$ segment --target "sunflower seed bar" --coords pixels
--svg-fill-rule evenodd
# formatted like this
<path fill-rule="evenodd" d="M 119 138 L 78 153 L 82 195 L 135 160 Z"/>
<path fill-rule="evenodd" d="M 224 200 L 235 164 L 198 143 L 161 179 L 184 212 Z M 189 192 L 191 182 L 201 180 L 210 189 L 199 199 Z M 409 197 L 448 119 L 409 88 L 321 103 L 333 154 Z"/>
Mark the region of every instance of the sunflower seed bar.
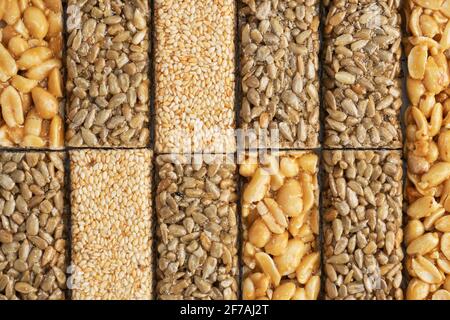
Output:
<path fill-rule="evenodd" d="M 397 151 L 325 151 L 323 156 L 325 172 L 324 190 L 324 268 L 326 276 L 325 287 L 326 299 L 349 299 L 368 300 L 403 299 L 402 282 L 403 241 L 402 222 L 402 166 L 401 153 Z"/>
<path fill-rule="evenodd" d="M 156 158 L 158 177 L 156 204 L 157 216 L 158 257 L 157 266 L 157 298 L 163 300 L 171 299 L 184 300 L 236 300 L 238 291 L 237 218 L 237 183 L 235 162 L 223 156 L 186 157 L 178 155 L 161 155 Z"/>
<path fill-rule="evenodd" d="M 64 202 L 64 154 L 51 152 L 41 153 L 12 153 L 2 152 L 0 158 L 0 300 L 62 300 L 66 297 L 67 239 L 67 217 Z"/>
<path fill-rule="evenodd" d="M 68 92 L 66 141 L 69 146 L 76 147 L 86 146 L 91 147 L 113 146 L 130 147 L 145 147 L 149 142 L 149 90 L 150 84 L 148 76 L 149 60 L 148 56 L 149 42 L 149 5 L 147 0 L 134 0 L 130 1 L 118 0 L 68 0 L 66 25 L 68 33 L 67 46 L 67 81 L 66 88 Z"/>
<path fill-rule="evenodd" d="M 241 85 L 243 97 L 240 113 L 240 126 L 243 130 L 245 147 L 253 148 L 276 147 L 289 148 L 310 148 L 319 146 L 319 88 L 318 73 L 319 63 L 318 59 L 319 51 L 319 0 L 295 1 L 242 0 L 242 5 L 240 9 Z"/>
<path fill-rule="evenodd" d="M 395 148 L 401 147 L 400 109 L 402 104 L 400 73 L 401 40 L 399 4 L 400 0 L 355 0 L 326 0 L 327 13 L 324 30 L 324 68 L 323 91 L 326 115 L 325 122 L 325 147 Z"/>
<path fill-rule="evenodd" d="M 152 241 L 151 214 L 151 166 L 152 152 L 147 150 L 119 150 L 111 151 L 88 150 L 70 152 L 71 168 L 72 255 L 73 278 L 72 298 L 76 300 L 94 299 L 103 300 L 150 300 L 152 296 L 152 278 L 151 245 Z"/>

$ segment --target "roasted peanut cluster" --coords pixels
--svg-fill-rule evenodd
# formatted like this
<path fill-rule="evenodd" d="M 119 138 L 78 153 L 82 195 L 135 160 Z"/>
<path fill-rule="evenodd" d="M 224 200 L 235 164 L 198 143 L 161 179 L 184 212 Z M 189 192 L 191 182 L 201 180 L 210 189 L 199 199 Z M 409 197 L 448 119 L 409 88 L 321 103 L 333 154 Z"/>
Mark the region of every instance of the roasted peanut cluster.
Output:
<path fill-rule="evenodd" d="M 244 265 L 243 298 L 247 300 L 261 299 L 282 300 L 314 300 L 318 297 L 320 286 L 320 278 L 319 274 L 320 256 L 317 240 L 319 227 L 317 169 L 318 157 L 315 153 L 301 152 L 290 152 L 276 155 L 263 155 L 259 164 L 255 156 L 249 155 L 240 166 L 240 174 L 248 179 L 243 192 L 242 215 L 244 230 L 243 259 Z"/>
<path fill-rule="evenodd" d="M 0 121 L 0 145 L 6 147 L 16 146 L 38 148 L 46 147 L 55 148 L 61 148 L 64 144 L 64 134 L 63 123 L 60 111 L 60 100 L 63 96 L 61 71 L 62 37 L 62 7 L 61 0 L 32 1 L 26 0 L 0 0 L 0 102 L 2 119 Z"/>
<path fill-rule="evenodd" d="M 409 36 L 405 42 L 408 59 L 408 69 L 407 88 L 410 104 L 405 116 L 407 125 L 406 130 L 407 140 L 406 144 L 408 176 L 406 195 L 409 204 L 407 215 L 409 220 L 405 230 L 406 251 L 408 255 L 406 266 L 411 277 L 406 294 L 407 299 L 423 299 L 450 300 L 450 125 L 450 75 L 448 66 L 450 54 L 450 1 L 436 0 L 432 1 L 418 0 L 408 0 L 405 6 Z"/>

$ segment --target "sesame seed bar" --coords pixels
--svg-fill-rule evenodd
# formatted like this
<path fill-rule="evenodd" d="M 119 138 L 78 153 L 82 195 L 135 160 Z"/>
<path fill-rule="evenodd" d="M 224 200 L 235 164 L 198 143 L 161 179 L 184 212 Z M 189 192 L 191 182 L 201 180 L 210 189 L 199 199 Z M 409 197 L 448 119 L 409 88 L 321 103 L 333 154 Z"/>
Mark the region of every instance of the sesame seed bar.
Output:
<path fill-rule="evenodd" d="M 235 0 L 214 1 L 208 0 L 189 1 L 155 0 L 155 23 L 156 43 L 155 58 L 156 92 L 155 102 L 156 116 L 156 151 L 162 153 L 175 152 L 179 153 L 194 152 L 227 153 L 235 151 L 234 129 L 235 125 L 234 107 L 235 85 Z"/>
<path fill-rule="evenodd" d="M 73 270 L 72 299 L 77 300 L 150 300 L 152 296 L 152 265 L 151 174 L 152 152 L 148 150 L 116 150 L 112 151 L 90 150 L 70 151 L 72 234 L 72 264 Z"/>

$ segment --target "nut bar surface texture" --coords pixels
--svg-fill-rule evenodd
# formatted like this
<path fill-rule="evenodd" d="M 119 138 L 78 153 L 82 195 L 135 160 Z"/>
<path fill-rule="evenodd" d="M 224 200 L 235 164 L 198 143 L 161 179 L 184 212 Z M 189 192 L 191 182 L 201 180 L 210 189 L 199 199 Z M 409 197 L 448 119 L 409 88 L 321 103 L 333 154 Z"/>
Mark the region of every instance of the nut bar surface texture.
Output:
<path fill-rule="evenodd" d="M 70 151 L 71 168 L 72 258 L 73 276 L 72 298 L 76 300 L 94 299 L 105 300 L 148 300 L 152 299 L 151 218 L 151 164 L 152 152 L 145 150 L 130 150 L 110 151 L 91 150 L 87 151 Z"/>
<path fill-rule="evenodd" d="M 450 1 L 431 1 L 409 0 L 405 2 L 408 37 L 405 42 L 405 48 L 408 64 L 407 91 L 410 103 L 406 115 L 406 133 L 407 183 L 405 196 L 408 204 L 407 213 L 407 224 L 405 228 L 406 267 L 411 278 L 406 293 L 406 298 L 410 300 L 450 300 L 450 129 L 450 102 L 449 91 L 450 77 L 449 68 L 450 30 Z"/>
<path fill-rule="evenodd" d="M 52 152 L 44 153 L 15 153 L 1 152 L 0 158 L 0 300 L 61 300 L 66 298 L 66 279 L 67 257 L 66 253 L 67 239 L 67 217 L 64 204 L 64 154 Z"/>
<path fill-rule="evenodd" d="M 323 221 L 324 227 L 324 269 L 326 274 L 325 287 L 325 299 L 393 300 L 403 300 L 402 281 L 403 255 L 402 242 L 403 238 L 402 223 L 402 166 L 401 153 L 397 151 L 325 151 L 323 156 L 325 169 L 324 178 L 323 193 L 324 211 Z"/>
<path fill-rule="evenodd" d="M 319 60 L 319 0 L 296 1 L 242 0 L 239 12 L 240 26 L 240 52 L 242 100 L 240 114 L 240 127 L 244 130 L 246 147 L 251 148 L 279 147 L 284 148 L 308 148 L 319 147 L 319 82 L 318 78 Z"/>
<path fill-rule="evenodd" d="M 155 58 L 156 96 L 155 101 L 156 117 L 155 126 L 156 152 L 176 152 L 180 153 L 199 152 L 221 153 L 234 152 L 236 147 L 234 135 L 235 121 L 234 111 L 235 81 L 235 0 L 155 0 L 155 27 L 156 43 Z"/>
<path fill-rule="evenodd" d="M 401 148 L 400 110 L 402 103 L 400 72 L 401 40 L 399 0 L 326 0 L 327 14 L 324 29 L 324 66 L 323 91 L 325 114 L 325 132 L 324 143 L 325 147 L 382 148 Z"/>
<path fill-rule="evenodd" d="M 180 155 L 161 155 L 156 158 L 158 182 L 156 191 L 157 229 L 157 299 L 166 300 L 170 299 L 185 300 L 236 300 L 238 291 L 237 216 L 237 188 L 236 165 L 232 159 L 217 155 L 187 158 Z"/>
<path fill-rule="evenodd" d="M 150 83 L 148 75 L 149 63 L 148 51 L 150 42 L 148 26 L 150 22 L 149 5 L 147 0 L 106 0 L 102 1 L 88 0 L 68 0 L 66 25 L 68 34 L 67 42 L 67 80 L 66 87 L 68 94 L 66 124 L 67 122 L 66 139 L 67 145 L 73 147 L 117 147 L 145 147 L 149 142 L 149 115 L 150 111 L 149 92 Z"/>
<path fill-rule="evenodd" d="M 61 99 L 64 95 L 62 79 L 62 32 L 63 28 L 61 0 L 37 1 L 0 0 L 0 107 L 1 111 L 0 130 L 0 147 L 42 148 L 61 149 L 64 145 L 64 134 L 62 114 L 63 106 Z"/>
<path fill-rule="evenodd" d="M 318 157 L 315 153 L 307 152 L 291 152 L 278 154 L 263 155 L 259 161 L 250 153 L 240 166 L 240 174 L 248 180 L 243 189 L 242 202 L 243 238 L 244 242 L 242 252 L 244 269 L 242 289 L 244 299 L 249 300 L 259 299 L 282 300 L 317 300 L 320 289 L 320 252 L 318 240 L 319 231 L 318 186 L 317 176 L 318 168 Z"/>

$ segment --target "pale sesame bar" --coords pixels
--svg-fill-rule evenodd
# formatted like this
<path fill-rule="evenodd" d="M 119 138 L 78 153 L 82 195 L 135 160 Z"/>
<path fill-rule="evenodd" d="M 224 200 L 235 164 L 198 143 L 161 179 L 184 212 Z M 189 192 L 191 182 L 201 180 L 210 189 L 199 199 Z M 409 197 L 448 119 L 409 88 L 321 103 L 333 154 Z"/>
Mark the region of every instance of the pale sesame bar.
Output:
<path fill-rule="evenodd" d="M 71 185 L 72 243 L 72 298 L 76 300 L 150 300 L 152 296 L 152 261 L 151 180 L 152 152 L 147 150 L 117 150 L 113 151 L 85 150 L 70 152 Z"/>
<path fill-rule="evenodd" d="M 235 90 L 235 0 L 214 1 L 206 0 L 182 0 L 178 1 L 166 0 L 155 0 L 155 28 L 156 40 L 155 59 L 156 89 L 155 105 L 156 113 L 156 152 L 214 152 L 223 153 L 235 151 L 235 140 L 234 136 L 235 120 L 234 102 Z"/>

